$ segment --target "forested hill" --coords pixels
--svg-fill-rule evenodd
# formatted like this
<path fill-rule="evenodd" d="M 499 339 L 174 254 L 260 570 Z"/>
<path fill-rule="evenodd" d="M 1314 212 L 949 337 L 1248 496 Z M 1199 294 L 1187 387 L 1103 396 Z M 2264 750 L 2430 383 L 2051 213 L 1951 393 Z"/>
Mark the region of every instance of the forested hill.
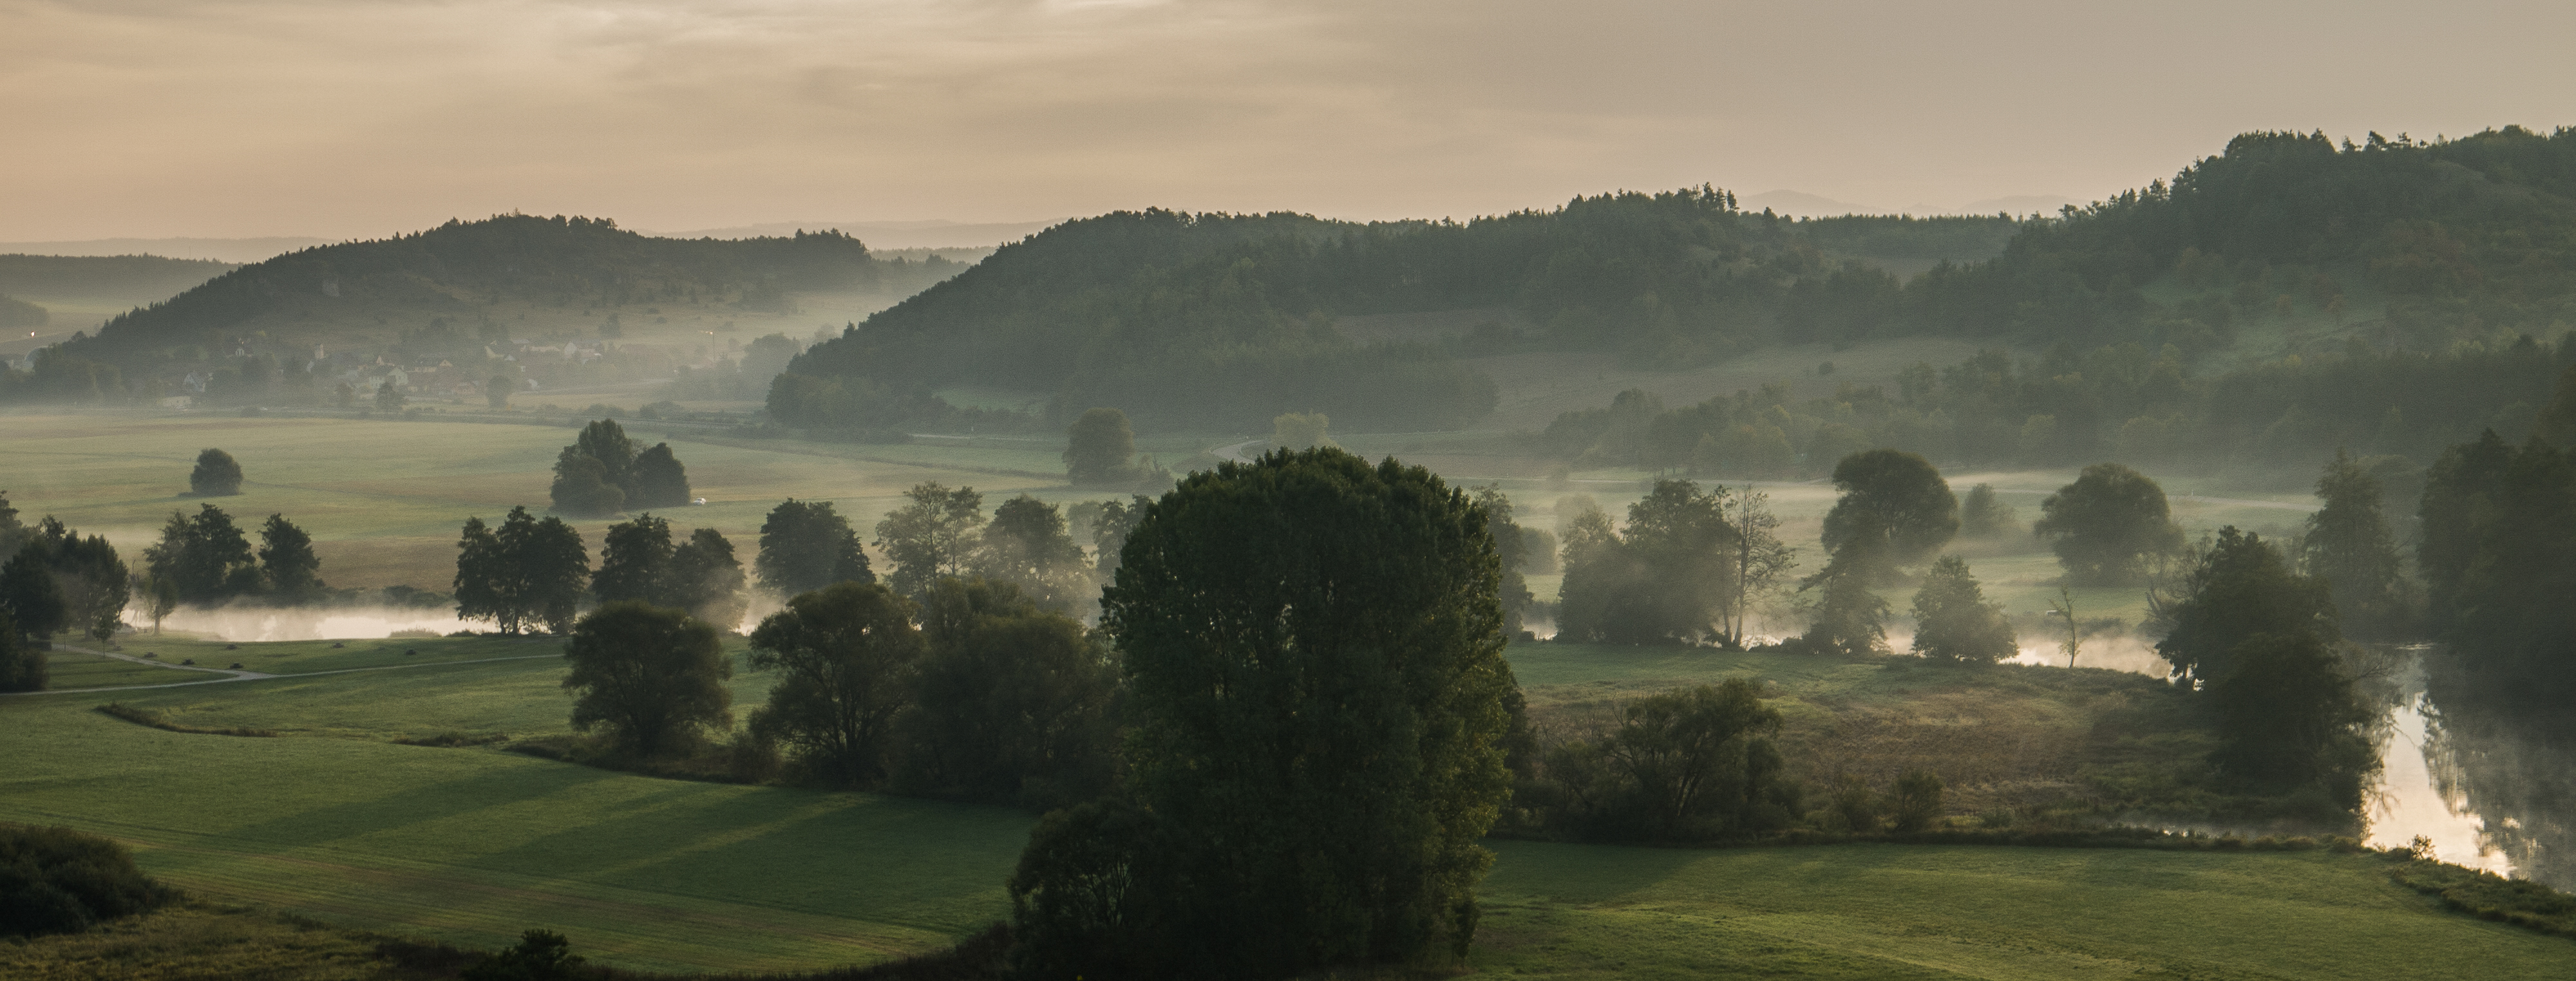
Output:
<path fill-rule="evenodd" d="M 1698 364 L 1775 341 L 1855 335 L 1853 315 L 1901 289 L 1879 262 L 1994 255 L 2016 224 L 2007 218 L 1851 218 L 1799 221 L 1739 211 L 1730 193 L 1707 188 L 1658 194 L 1625 193 L 1578 199 L 1561 208 L 1452 222 L 1341 223 L 1290 214 L 1247 216 L 1128 211 L 1067 223 L 1001 249 L 974 269 L 882 313 L 805 355 L 772 390 L 772 412 L 793 424 L 883 425 L 905 385 L 967 382 L 1056 392 L 1063 412 L 1108 404 L 1154 426 L 1258 426 L 1279 412 L 1319 409 L 1357 425 L 1435 428 L 1469 424 L 1493 405 L 1491 382 L 1458 363 L 1458 355 L 1529 347 L 1620 351 L 1645 364 Z M 1344 316 L 1470 312 L 1468 329 L 1405 339 L 1356 339 L 1336 325 Z"/>
<path fill-rule="evenodd" d="M 2428 351 L 2576 322 L 2576 131 L 2541 134 L 2513 127 L 2456 140 L 2333 142 L 2320 134 L 2248 133 L 2167 181 L 2045 219 L 1849 217 L 1798 222 L 1736 209 L 1732 195 L 1711 189 L 1579 198 L 1563 207 L 1454 222 L 1336 223 L 1305 217 L 1120 213 L 1066 224 L 1003 249 L 977 268 L 878 315 L 802 357 L 771 389 L 772 413 L 798 426 L 883 425 L 919 385 L 977 383 L 1056 392 L 1059 413 L 1116 405 L 1150 426 L 1252 427 L 1279 411 L 1319 409 L 1363 427 L 1438 428 L 1470 424 L 1490 407 L 1489 385 L 1467 359 L 1511 350 L 1613 351 L 1635 366 L 1688 367 L 1770 344 L 1938 334 L 2078 351 L 2131 343 L 2192 369 L 2217 351 L 2231 364 L 2359 340 L 2381 349 Z M 1443 313 L 1456 329 L 1373 339 L 1346 330 L 1353 315 Z"/>
<path fill-rule="evenodd" d="M 168 298 L 238 267 L 234 264 L 208 260 L 176 259 L 150 255 L 82 256 L 0 254 L 0 293 L 20 297 L 56 298 L 63 297 L 94 298 L 137 304 Z"/>
<path fill-rule="evenodd" d="M 240 336 L 263 332 L 271 340 L 318 339 L 417 315 L 439 314 L 460 321 L 505 301 L 545 307 L 606 307 L 654 301 L 729 302 L 751 308 L 784 303 L 783 290 L 869 287 L 880 273 L 862 242 L 836 232 L 738 240 L 652 238 L 619 229 L 610 220 L 506 215 L 476 222 L 453 221 L 432 230 L 386 239 L 310 248 L 230 271 L 174 298 L 112 318 L 95 335 L 67 345 L 66 353 L 128 368 L 147 367 L 177 347 L 228 347 Z"/>

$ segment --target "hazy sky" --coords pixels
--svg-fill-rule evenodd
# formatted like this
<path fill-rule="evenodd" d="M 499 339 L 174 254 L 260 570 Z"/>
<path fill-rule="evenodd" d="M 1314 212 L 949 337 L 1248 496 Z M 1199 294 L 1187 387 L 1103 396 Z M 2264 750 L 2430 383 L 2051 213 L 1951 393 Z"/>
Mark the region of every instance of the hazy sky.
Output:
<path fill-rule="evenodd" d="M 681 229 L 812 218 L 1014 221 L 1159 205 L 1194 210 L 1294 210 L 1347 218 L 1458 216 L 1551 205 L 1579 193 L 1714 183 L 1747 195 L 1785 188 L 1878 207 L 1947 206 L 2012 195 L 2098 196 L 2166 175 L 2250 128 L 2457 135 L 2496 125 L 2576 125 L 2576 3 L 1634 2 L 950 0 L 597 0 L 0 0 L 0 241 L 150 235 L 369 237 L 511 210 L 610 216 L 631 227 Z"/>

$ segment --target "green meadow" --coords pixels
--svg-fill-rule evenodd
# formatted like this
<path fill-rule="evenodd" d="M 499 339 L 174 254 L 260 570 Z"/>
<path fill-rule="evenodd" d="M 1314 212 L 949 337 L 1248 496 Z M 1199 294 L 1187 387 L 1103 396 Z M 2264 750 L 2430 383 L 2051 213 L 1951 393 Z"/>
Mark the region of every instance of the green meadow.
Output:
<path fill-rule="evenodd" d="M 564 930 L 585 953 L 609 965 L 664 971 L 785 969 L 868 962 L 937 948 L 1008 912 L 1002 888 L 1032 818 L 1023 812 L 874 795 L 677 781 L 610 772 L 479 747 L 435 748 L 390 742 L 440 733 L 562 734 L 569 707 L 548 642 L 487 638 L 240 644 L 168 636 L 148 639 L 157 654 L 233 660 L 278 678 L 166 688 L 0 698 L 12 763 L 0 771 L 0 821 L 68 824 L 131 842 L 148 871 L 215 903 L 245 903 L 348 927 L 491 948 L 538 924 Z M 2479 978 L 2562 977 L 2576 965 L 2576 943 L 2455 915 L 2391 883 L 2376 856 L 1859 845 L 1735 850 L 1647 849 L 1500 840 L 1472 973 L 1548 977 L 1983 977 L 2405 978 L 2475 962 Z M 1965 680 L 1901 665 L 1542 644 L 1513 647 L 1514 664 L 1541 710 L 1732 675 L 1759 677 L 1792 717 L 1965 690 Z M 2083 705 L 2069 693 L 2153 682 L 2114 673 L 2001 668 L 1991 674 L 2005 706 Z M 94 711 L 112 700 L 193 727 L 273 729 L 273 739 L 149 729 Z M 737 668 L 736 708 L 760 699 L 767 680 Z M 195 674 L 137 664 L 136 684 Z"/>

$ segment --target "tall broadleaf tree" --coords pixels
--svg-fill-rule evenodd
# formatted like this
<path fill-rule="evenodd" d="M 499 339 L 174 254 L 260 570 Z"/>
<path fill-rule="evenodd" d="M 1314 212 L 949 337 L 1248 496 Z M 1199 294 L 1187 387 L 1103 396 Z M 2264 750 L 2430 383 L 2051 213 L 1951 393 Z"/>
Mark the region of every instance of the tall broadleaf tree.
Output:
<path fill-rule="evenodd" d="M 1827 551 L 1840 555 L 1846 542 L 1863 535 L 1875 536 L 1880 543 L 1866 551 L 1885 563 L 1886 570 L 1918 564 L 1956 536 L 1960 526 L 1958 501 L 1936 468 L 1920 454 L 1891 449 L 1873 449 L 1846 456 L 1835 465 L 1831 480 L 1841 495 L 1824 520 L 1822 542 Z"/>
<path fill-rule="evenodd" d="M 600 565 L 591 581 L 592 592 L 603 603 L 632 599 L 663 606 L 678 605 L 668 601 L 673 549 L 668 521 L 647 513 L 625 522 L 613 525 L 604 533 Z"/>
<path fill-rule="evenodd" d="M 572 624 L 564 656 L 570 667 L 561 687 L 578 693 L 571 721 L 577 730 L 607 729 L 620 751 L 649 759 L 678 749 L 704 728 L 731 728 L 730 692 L 723 683 L 731 677 L 732 660 L 725 656 L 714 628 L 677 610 L 626 600 L 607 603 Z"/>
<path fill-rule="evenodd" d="M 239 494 L 244 475 L 239 463 L 226 451 L 216 448 L 207 448 L 200 453 L 190 476 L 191 493 L 200 496 L 227 496 Z"/>
<path fill-rule="evenodd" d="M 146 550 L 146 559 L 153 576 L 171 581 L 181 603 L 205 605 L 259 592 L 262 583 L 251 544 L 227 513 L 210 504 L 202 504 L 194 517 L 175 511 L 163 528 L 160 541 Z"/>
<path fill-rule="evenodd" d="M 764 619 L 751 635 L 753 669 L 778 674 L 765 703 L 751 718 L 752 729 L 791 747 L 799 764 L 818 777 L 841 786 L 871 786 L 884 777 L 887 741 L 895 715 L 904 706 L 911 673 L 926 645 L 912 621 L 914 605 L 879 584 L 844 581 L 788 599 L 785 609 Z"/>
<path fill-rule="evenodd" d="M 969 487 L 951 489 L 932 481 L 909 488 L 905 495 L 911 503 L 887 515 L 876 527 L 877 545 L 894 564 L 887 583 L 898 592 L 909 597 L 921 597 L 938 578 L 962 576 L 979 545 L 979 530 L 983 523 L 982 495 Z"/>
<path fill-rule="evenodd" d="M 2411 603 L 2395 538 L 2383 514 L 2384 493 L 2380 482 L 2346 453 L 2339 451 L 2317 480 L 2316 495 L 2323 505 L 2307 519 L 2306 534 L 2301 538 L 2299 564 L 2305 573 L 2325 579 L 2347 632 L 2364 637 L 2389 637 L 2403 632 L 2412 618 Z"/>
<path fill-rule="evenodd" d="M 667 443 L 658 443 L 638 454 L 630 469 L 624 490 L 629 504 L 646 508 L 686 506 L 692 501 L 692 494 L 685 467 Z"/>
<path fill-rule="evenodd" d="M 523 506 L 513 508 L 498 528 L 487 527 L 477 518 L 469 518 L 460 535 L 456 587 L 460 619 L 493 620 L 504 634 L 515 635 L 540 626 L 556 635 L 570 630 L 590 571 L 587 551 L 578 531 L 555 516 L 538 519 Z"/>
<path fill-rule="evenodd" d="M 1055 507 L 1023 493 L 999 506 L 981 536 L 981 547 L 972 560 L 973 571 L 986 578 L 1011 584 L 1042 606 L 1062 612 L 1088 600 L 1084 592 L 1092 583 L 1081 548 L 1070 539 L 1062 513 Z"/>
<path fill-rule="evenodd" d="M 763 521 L 754 566 L 762 588 L 788 598 L 844 581 L 874 582 L 876 578 L 854 530 L 830 501 L 800 501 L 790 498 L 771 510 Z"/>
<path fill-rule="evenodd" d="M 321 563 L 313 548 L 309 534 L 279 514 L 272 514 L 261 529 L 262 545 L 257 554 L 266 586 L 273 597 L 285 602 L 304 602 L 316 597 L 327 588 L 317 573 Z"/>
<path fill-rule="evenodd" d="M 673 548 L 665 598 L 670 603 L 724 631 L 738 630 L 747 606 L 746 576 L 730 542 L 713 528 L 695 528 L 687 541 Z"/>
<path fill-rule="evenodd" d="M 1010 884 L 1030 970 L 1130 977 L 1287 977 L 1342 963 L 1406 961 L 1445 951 L 1463 955 L 1477 919 L 1473 888 L 1492 860 L 1479 841 L 1509 791 L 1503 748 L 1515 684 L 1504 658 L 1498 563 L 1482 511 L 1427 470 L 1326 449 L 1270 455 L 1192 475 L 1154 505 L 1127 539 L 1117 580 L 1104 597 L 1104 622 L 1122 653 L 1133 733 L 1126 749 L 1139 809 L 1092 804 L 1043 821 Z"/>

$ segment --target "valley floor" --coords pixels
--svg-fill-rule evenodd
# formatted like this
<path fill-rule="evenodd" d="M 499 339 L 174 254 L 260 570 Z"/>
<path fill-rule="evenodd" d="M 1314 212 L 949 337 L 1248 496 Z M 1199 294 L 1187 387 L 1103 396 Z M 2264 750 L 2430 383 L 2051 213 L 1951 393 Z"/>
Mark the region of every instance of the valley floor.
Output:
<path fill-rule="evenodd" d="M 337 925 L 489 948 L 534 925 L 558 929 L 603 964 L 666 971 L 814 968 L 938 949 L 1008 911 L 1002 887 L 1031 821 L 1024 813 L 882 796 L 663 780 L 546 761 L 485 748 L 396 745 L 393 736 L 562 733 L 568 707 L 553 660 L 483 660 L 504 646 L 542 654 L 543 643 L 475 639 L 223 646 L 169 638 L 158 653 L 227 658 L 278 678 L 185 687 L 0 698 L 10 763 L 0 769 L 0 821 L 69 825 L 131 842 L 147 871 L 214 903 L 248 903 Z M 1498 841 L 1483 930 L 1469 963 L 1477 973 L 1562 977 L 1699 977 L 1732 972 L 1797 977 L 1981 977 L 2405 978 L 2466 971 L 2482 978 L 2563 978 L 2576 969 L 2576 943 L 2453 914 L 2391 882 L 2377 856 L 1862 845 L 1723 850 L 1651 849 Z M 1554 660 L 1521 656 L 1535 693 L 1698 677 L 1697 673 L 1563 649 Z M 0 971 L 43 978 L 95 937 L 0 947 Z M 277 730 L 261 739 L 152 729 L 94 711 L 111 700 L 186 726 Z M 735 680 L 737 706 L 760 698 L 766 681 L 746 673 Z"/>

